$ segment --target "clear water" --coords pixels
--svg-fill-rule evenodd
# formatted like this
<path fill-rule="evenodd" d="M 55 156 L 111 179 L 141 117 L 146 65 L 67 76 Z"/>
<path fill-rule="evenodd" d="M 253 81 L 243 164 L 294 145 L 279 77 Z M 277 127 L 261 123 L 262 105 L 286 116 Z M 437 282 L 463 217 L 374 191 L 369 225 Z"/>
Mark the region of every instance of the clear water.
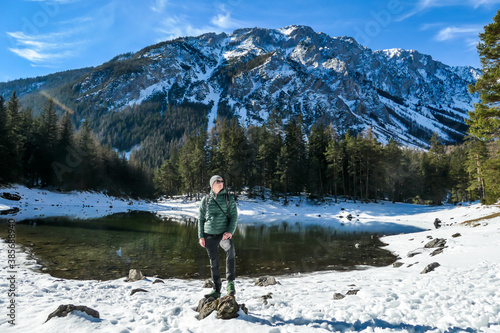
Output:
<path fill-rule="evenodd" d="M 148 276 L 187 278 L 210 278 L 208 257 L 204 249 L 198 245 L 196 220 L 178 221 L 161 218 L 150 212 L 131 212 L 118 214 L 96 219 L 49 218 L 16 222 L 16 242 L 24 247 L 42 266 L 42 270 L 60 278 L 109 280 L 128 276 L 128 271 L 133 268 L 138 269 Z M 278 225 L 240 225 L 234 236 L 236 255 L 237 275 L 255 277 L 259 276 L 328 270 L 350 270 L 368 266 L 385 266 L 394 262 L 396 257 L 382 248 L 383 244 L 369 233 L 341 233 L 337 230 L 320 226 L 302 226 L 283 223 Z M 0 227 L 0 237 L 5 239 L 7 235 L 7 220 L 2 220 Z M 221 271 L 224 272 L 224 254 L 221 249 Z"/>

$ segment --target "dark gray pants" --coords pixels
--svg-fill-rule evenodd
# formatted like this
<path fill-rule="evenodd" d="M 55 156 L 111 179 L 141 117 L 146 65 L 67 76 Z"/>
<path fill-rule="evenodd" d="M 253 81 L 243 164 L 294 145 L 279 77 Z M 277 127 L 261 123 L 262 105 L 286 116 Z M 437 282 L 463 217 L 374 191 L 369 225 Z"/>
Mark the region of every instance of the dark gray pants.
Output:
<path fill-rule="evenodd" d="M 235 250 L 234 245 L 232 239 L 222 240 L 223 235 L 213 235 L 205 234 L 205 247 L 207 251 L 210 261 L 211 271 L 212 278 L 215 286 L 215 290 L 219 292 L 221 291 L 221 277 L 219 265 L 219 245 L 226 253 L 226 277 L 228 281 L 235 281 Z"/>

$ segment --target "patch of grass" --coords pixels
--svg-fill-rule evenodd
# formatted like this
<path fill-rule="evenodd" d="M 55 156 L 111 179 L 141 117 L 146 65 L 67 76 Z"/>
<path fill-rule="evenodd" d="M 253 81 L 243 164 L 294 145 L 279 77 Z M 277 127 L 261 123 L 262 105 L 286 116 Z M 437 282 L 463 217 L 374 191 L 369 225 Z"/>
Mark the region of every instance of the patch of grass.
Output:
<path fill-rule="evenodd" d="M 465 221 L 460 224 L 464 225 L 468 225 L 471 226 L 475 223 L 491 219 L 498 217 L 500 217 L 500 212 L 496 213 L 494 213 L 486 216 L 475 219 Z M 496 205 L 498 207 L 500 207 L 500 206 Z"/>

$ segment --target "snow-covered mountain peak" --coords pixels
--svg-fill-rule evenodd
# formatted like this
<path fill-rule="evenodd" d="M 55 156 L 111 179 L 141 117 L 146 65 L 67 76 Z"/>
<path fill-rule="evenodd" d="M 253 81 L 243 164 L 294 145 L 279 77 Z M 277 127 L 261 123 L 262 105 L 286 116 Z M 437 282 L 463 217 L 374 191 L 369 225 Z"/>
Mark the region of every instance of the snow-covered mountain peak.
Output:
<path fill-rule="evenodd" d="M 222 108 L 226 114 L 237 115 L 244 125 L 262 124 L 273 109 L 277 109 L 285 120 L 300 114 L 308 127 L 317 122 L 332 124 L 341 132 L 351 129 L 358 132 L 370 127 L 382 142 L 394 138 L 407 145 L 423 147 L 427 145 L 432 133 L 438 133 L 444 142 L 460 141 L 466 133 L 464 119 L 479 97 L 468 92 L 467 86 L 477 81 L 480 71 L 471 67 L 451 67 L 415 50 L 393 49 L 374 51 L 359 44 L 351 37 L 332 37 L 306 26 L 292 25 L 280 29 L 248 28 L 238 29 L 230 33 L 207 33 L 197 37 L 179 38 L 150 46 L 134 54 L 121 55 L 83 75 L 63 90 L 74 92 L 72 98 L 81 104 L 82 116 L 94 113 L 107 117 L 103 109 L 119 112 L 129 107 L 142 104 L 154 98 L 162 110 L 151 109 L 147 112 L 162 112 L 168 104 L 197 106 L 207 110 L 208 127 Z M 37 93 L 37 86 L 30 85 L 29 93 Z"/>

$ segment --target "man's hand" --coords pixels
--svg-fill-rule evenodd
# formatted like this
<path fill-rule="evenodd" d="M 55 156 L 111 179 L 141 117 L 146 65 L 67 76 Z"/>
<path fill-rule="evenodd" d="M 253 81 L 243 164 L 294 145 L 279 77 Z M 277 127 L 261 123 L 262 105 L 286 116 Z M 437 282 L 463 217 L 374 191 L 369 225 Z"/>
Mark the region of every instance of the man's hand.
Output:
<path fill-rule="evenodd" d="M 221 239 L 225 240 L 230 239 L 232 238 L 232 234 L 228 232 L 226 232 L 223 234 L 223 238 Z"/>
<path fill-rule="evenodd" d="M 199 241 L 200 246 L 205 247 L 205 238 L 200 238 Z"/>

